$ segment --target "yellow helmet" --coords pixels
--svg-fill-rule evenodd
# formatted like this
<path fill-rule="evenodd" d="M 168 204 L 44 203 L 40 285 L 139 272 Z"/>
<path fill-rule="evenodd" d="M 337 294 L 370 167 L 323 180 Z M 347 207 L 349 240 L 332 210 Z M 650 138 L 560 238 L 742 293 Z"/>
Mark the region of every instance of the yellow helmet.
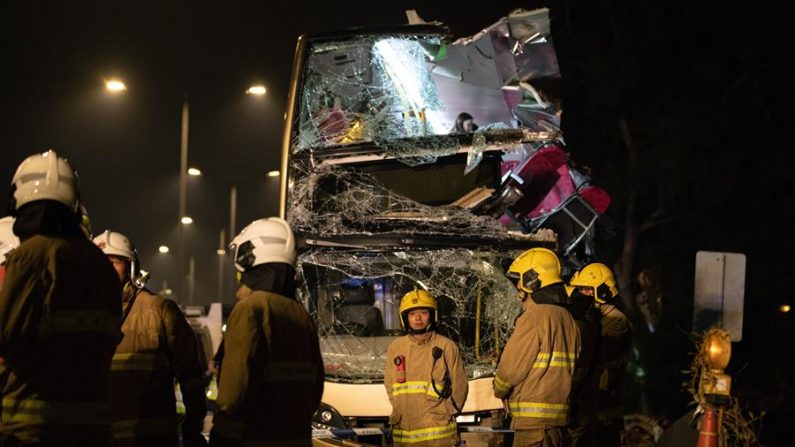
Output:
<path fill-rule="evenodd" d="M 403 328 L 409 327 L 407 321 L 409 312 L 414 309 L 424 308 L 432 310 L 434 315 L 431 317 L 434 322 L 438 320 L 437 303 L 433 295 L 429 291 L 415 289 L 405 294 L 401 300 L 399 307 L 400 320 Z"/>
<path fill-rule="evenodd" d="M 544 248 L 533 248 L 526 251 L 517 257 L 510 266 L 507 273 L 510 278 L 518 280 L 518 288 L 524 292 L 531 293 L 543 287 L 562 282 L 561 273 L 562 268 L 559 260 L 556 254 L 551 250 Z"/>
<path fill-rule="evenodd" d="M 599 303 L 605 303 L 616 297 L 619 293 L 615 279 L 613 274 L 609 267 L 601 263 L 592 263 L 587 265 L 573 276 L 569 284 L 573 287 L 583 287 L 592 288 L 594 295 L 594 299 Z"/>

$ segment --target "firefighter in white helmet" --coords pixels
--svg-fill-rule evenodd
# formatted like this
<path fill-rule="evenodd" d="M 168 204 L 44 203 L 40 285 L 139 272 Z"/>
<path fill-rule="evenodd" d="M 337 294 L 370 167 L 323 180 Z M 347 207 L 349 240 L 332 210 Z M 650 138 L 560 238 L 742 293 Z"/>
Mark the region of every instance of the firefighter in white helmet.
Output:
<path fill-rule="evenodd" d="M 295 271 L 296 253 L 294 236 L 286 221 L 277 218 L 255 220 L 240 232 L 231 243 L 239 283 L 238 302 L 229 317 L 223 343 L 224 353 L 220 363 L 220 379 L 217 399 L 218 411 L 214 417 L 210 446 L 272 445 L 277 446 L 311 446 L 311 419 L 319 404 L 323 390 L 324 374 L 316 326 L 304 307 L 295 297 Z"/>
<path fill-rule="evenodd" d="M 14 218 L 13 231 L 22 243 L 7 257 L 6 274 L 0 296 L 0 357 L 4 358 L 7 370 L 12 372 L 2 384 L 2 426 L 0 430 L 0 445 L 107 446 L 111 443 L 108 398 L 108 381 L 112 355 L 120 338 L 121 286 L 117 276 L 101 251 L 84 236 L 80 226 L 80 198 L 77 176 L 69 162 L 51 151 L 30 156 L 21 163 L 13 176 L 9 209 Z"/>
<path fill-rule="evenodd" d="M 569 302 L 561 275 L 561 265 L 555 253 L 545 248 L 534 248 L 524 252 L 515 259 L 508 269 L 508 276 L 516 280 L 524 311 L 517 317 L 514 331 L 508 340 L 499 361 L 493 383 L 495 397 L 503 399 L 512 419 L 511 426 L 515 431 L 514 446 L 540 446 L 549 447 L 566 445 L 566 427 L 569 416 L 569 405 L 576 362 L 580 351 L 580 337 L 578 327 L 568 308 Z"/>
<path fill-rule="evenodd" d="M 626 372 L 626 367 L 631 350 L 633 329 L 630 320 L 616 305 L 620 300 L 616 281 L 610 268 L 601 263 L 592 263 L 582 268 L 570 281 L 573 297 L 579 294 L 592 297 L 595 301 L 601 317 L 600 324 L 600 339 L 594 363 L 594 375 L 598 392 L 598 404 L 596 414 L 598 420 L 596 435 L 599 446 L 620 446 L 620 435 L 623 424 L 624 410 L 622 404 L 622 393 Z"/>
<path fill-rule="evenodd" d="M 144 287 L 147 273 L 142 273 L 136 250 L 126 236 L 117 232 L 107 230 L 94 238 L 94 242 L 109 259 L 123 285 L 123 291 L 120 297 L 122 305 L 122 339 L 115 352 L 111 366 L 110 390 L 112 433 L 115 446 L 150 446 L 174 447 L 178 445 L 177 420 L 174 381 L 179 384 L 185 406 L 185 416 L 181 426 L 183 445 L 187 447 L 208 445 L 202 434 L 204 418 L 206 414 L 205 390 L 202 367 L 198 356 L 196 339 L 190 326 L 176 303 L 163 297 L 154 294 Z"/>
<path fill-rule="evenodd" d="M 459 439 L 455 417 L 462 409 L 468 393 L 468 381 L 458 347 L 455 342 L 437 333 L 434 328 L 438 320 L 437 303 L 433 295 L 425 290 L 412 290 L 404 295 L 400 303 L 399 310 L 402 326 L 407 332 L 406 336 L 396 339 L 388 348 L 384 376 L 384 384 L 393 409 L 390 417 L 394 446 L 446 447 L 458 445 Z"/>
<path fill-rule="evenodd" d="M 7 256 L 19 245 L 19 239 L 13 232 L 12 226 L 13 228 L 14 217 L 8 216 L 0 219 L 0 290 L 2 289 L 5 272 L 5 268 Z M 0 384 L 4 383 L 7 372 L 3 367 L 4 359 L 0 356 Z M 2 407 L 0 407 L 0 425 L 2 422 Z"/>
<path fill-rule="evenodd" d="M 0 219 L 0 289 L 2 289 L 3 279 L 5 275 L 5 267 L 8 255 L 17 247 L 18 247 L 20 242 L 18 237 L 13 232 L 13 225 L 14 219 L 12 216 L 8 216 Z"/>

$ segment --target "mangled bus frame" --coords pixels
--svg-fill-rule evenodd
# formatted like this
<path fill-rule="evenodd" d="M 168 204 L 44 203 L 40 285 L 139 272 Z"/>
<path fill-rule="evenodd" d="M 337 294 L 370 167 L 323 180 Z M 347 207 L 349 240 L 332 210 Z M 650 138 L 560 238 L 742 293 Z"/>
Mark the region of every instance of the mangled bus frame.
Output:
<path fill-rule="evenodd" d="M 520 309 L 515 286 L 503 274 L 505 263 L 522 250 L 536 246 L 556 247 L 555 234 L 512 231 L 489 213 L 474 211 L 498 208 L 499 189 L 504 182 L 506 157 L 521 158 L 522 154 L 560 136 L 556 129 L 516 127 L 499 82 L 465 77 L 467 55 L 448 41 L 447 28 L 430 25 L 412 25 L 373 30 L 356 30 L 300 37 L 296 51 L 283 142 L 281 210 L 299 238 L 298 272 L 302 279 L 298 294 L 318 323 L 327 379 L 319 421 L 328 426 L 376 420 L 384 423 L 392 411 L 382 381 L 387 346 L 401 333 L 397 312 L 400 296 L 415 288 L 426 288 L 439 299 L 439 331 L 459 343 L 470 382 L 469 396 L 462 411 L 472 423 L 490 424 L 488 419 L 502 410 L 502 403 L 493 397 L 491 384 L 495 363 Z M 473 116 L 482 126 L 462 131 L 455 126 L 458 117 Z M 477 48 L 477 55 L 495 51 Z"/>

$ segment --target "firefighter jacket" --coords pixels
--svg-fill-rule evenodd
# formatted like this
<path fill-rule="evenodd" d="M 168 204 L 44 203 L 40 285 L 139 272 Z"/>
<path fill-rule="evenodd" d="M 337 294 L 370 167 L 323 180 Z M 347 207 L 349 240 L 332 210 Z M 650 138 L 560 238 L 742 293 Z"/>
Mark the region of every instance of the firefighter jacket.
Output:
<path fill-rule="evenodd" d="M 110 441 L 110 420 L 108 400 L 108 377 L 113 353 L 120 338 L 121 288 L 118 277 L 105 256 L 93 243 L 81 236 L 59 237 L 36 235 L 25 240 L 10 256 L 3 288 L 0 292 L 0 357 L 4 358 L 5 381 L 2 385 L 2 437 L 16 437 L 22 444 L 57 441 L 86 445 L 108 445 Z"/>
<path fill-rule="evenodd" d="M 217 401 L 218 411 L 214 418 L 210 446 L 260 445 L 287 446 L 311 446 L 311 418 L 319 405 L 323 390 L 324 374 L 316 326 L 302 304 L 297 301 L 272 292 L 254 291 L 242 284 L 238 292 L 239 301 L 228 318 Z"/>
<path fill-rule="evenodd" d="M 601 317 L 600 327 L 601 331 L 600 345 L 597 354 L 595 367 L 599 390 L 598 405 L 598 414 L 600 422 L 606 423 L 611 420 L 623 418 L 622 398 L 621 393 L 626 373 L 626 367 L 631 348 L 633 328 L 629 319 L 626 315 L 613 305 L 604 304 L 599 306 Z"/>
<path fill-rule="evenodd" d="M 177 446 L 177 421 L 174 382 L 178 382 L 185 406 L 185 417 L 182 428 L 186 442 L 200 436 L 206 411 L 204 389 L 203 369 L 198 356 L 196 339 L 190 326 L 176 303 L 160 296 L 154 295 L 147 290 L 134 288 L 128 282 L 123 299 L 123 337 L 115 352 L 111 366 L 111 379 L 112 431 L 115 446 Z"/>
<path fill-rule="evenodd" d="M 388 348 L 384 377 L 385 387 L 393 409 L 390 419 L 395 446 L 455 446 L 459 440 L 455 416 L 463 408 L 468 392 L 468 381 L 457 345 L 451 340 L 433 331 L 429 331 L 420 337 L 409 335 L 396 339 Z"/>
<path fill-rule="evenodd" d="M 493 384 L 495 397 L 508 400 L 508 406 L 512 419 L 512 428 L 521 430 L 565 426 L 568 418 L 569 402 L 575 363 L 580 350 L 580 338 L 576 323 L 567 309 L 558 304 L 538 304 L 531 298 L 524 300 L 524 309 L 516 321 L 514 331 L 507 342 L 498 365 Z"/>

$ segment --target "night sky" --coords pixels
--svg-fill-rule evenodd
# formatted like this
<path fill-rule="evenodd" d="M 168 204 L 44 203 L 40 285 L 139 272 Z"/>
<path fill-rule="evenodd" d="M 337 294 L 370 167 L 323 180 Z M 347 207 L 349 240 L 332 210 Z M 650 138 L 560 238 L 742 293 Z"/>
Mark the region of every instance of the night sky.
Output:
<path fill-rule="evenodd" d="M 162 242 L 176 249 L 180 105 L 187 91 L 191 106 L 190 165 L 204 170 L 204 177 L 189 179 L 188 210 L 196 221 L 186 238 L 197 261 L 197 301 L 206 302 L 216 299 L 218 232 L 229 225 L 229 187 L 238 187 L 237 231 L 254 218 L 278 214 L 277 181 L 264 173 L 278 168 L 285 103 L 296 40 L 300 34 L 359 26 L 403 24 L 406 9 L 416 9 L 424 19 L 446 22 L 456 36 L 470 36 L 515 8 L 551 7 L 553 36 L 562 72 L 563 127 L 574 162 L 590 168 L 595 182 L 609 190 L 614 200 L 600 233 L 601 255 L 609 265 L 618 260 L 631 195 L 638 197 L 634 218 L 642 223 L 656 217 L 655 226 L 641 235 L 634 271 L 658 271 L 664 298 L 663 323 L 674 341 L 651 344 L 649 349 L 670 367 L 666 380 L 678 389 L 687 352 L 696 250 L 732 251 L 747 254 L 744 342 L 735 345 L 736 386 L 754 399 L 754 408 L 780 409 L 793 399 L 793 316 L 778 313 L 779 305 L 792 302 L 791 285 L 795 279 L 790 232 L 795 228 L 791 206 L 794 183 L 788 168 L 792 158 L 793 50 L 785 15 L 756 1 L 740 7 L 685 0 L 646 2 L 584 0 L 579 2 L 481 2 L 474 7 L 448 2 L 222 2 L 128 2 L 120 5 L 86 2 L 13 2 L 0 16 L 4 39 L 0 178 L 10 179 L 17 164 L 29 154 L 52 148 L 69 158 L 80 173 L 83 195 L 95 233 L 110 228 L 126 233 L 136 243 L 145 266 L 155 271 L 152 288 L 159 289 L 164 278 L 173 276 L 174 260 L 155 251 Z M 103 91 L 103 77 L 122 77 L 130 90 L 118 97 Z M 637 158 L 631 161 L 618 123 L 627 122 Z M 269 93 L 263 98 L 248 97 L 242 92 L 255 81 L 266 85 Z M 8 197 L 8 181 L 0 183 L 0 197 Z M 230 291 L 231 266 L 224 273 Z"/>
<path fill-rule="evenodd" d="M 189 178 L 187 210 L 196 222 L 186 232 L 187 254 L 196 258 L 195 303 L 217 302 L 219 230 L 229 227 L 230 188 L 237 187 L 237 231 L 256 218 L 278 215 L 278 179 L 265 176 L 269 170 L 279 169 L 284 112 L 296 41 L 300 34 L 369 25 L 406 24 L 405 9 L 417 8 L 425 20 L 447 20 L 458 36 L 471 35 L 520 5 L 530 9 L 541 6 L 513 1 L 478 12 L 450 9 L 436 2 L 412 6 L 412 2 L 360 2 L 309 4 L 294 2 L 226 2 L 222 5 L 196 2 L 138 2 L 112 5 L 104 2 L 18 2 L 1 17 L 6 43 L 2 97 L 2 164 L 0 170 L 0 197 L 8 197 L 8 183 L 18 163 L 30 154 L 51 148 L 70 159 L 80 175 L 83 201 L 87 207 L 95 234 L 110 228 L 127 234 L 136 246 L 144 267 L 153 271 L 150 287 L 159 291 L 165 279 L 175 289 L 178 240 L 178 194 L 181 103 L 187 93 L 190 105 L 189 165 L 202 169 L 204 176 Z M 123 78 L 129 90 L 121 95 L 111 95 L 103 89 L 104 78 Z M 233 303 L 232 266 L 225 266 L 225 301 Z M 266 97 L 248 97 L 244 91 L 255 82 L 268 86 Z M 173 249 L 167 256 L 156 252 L 161 243 Z"/>

